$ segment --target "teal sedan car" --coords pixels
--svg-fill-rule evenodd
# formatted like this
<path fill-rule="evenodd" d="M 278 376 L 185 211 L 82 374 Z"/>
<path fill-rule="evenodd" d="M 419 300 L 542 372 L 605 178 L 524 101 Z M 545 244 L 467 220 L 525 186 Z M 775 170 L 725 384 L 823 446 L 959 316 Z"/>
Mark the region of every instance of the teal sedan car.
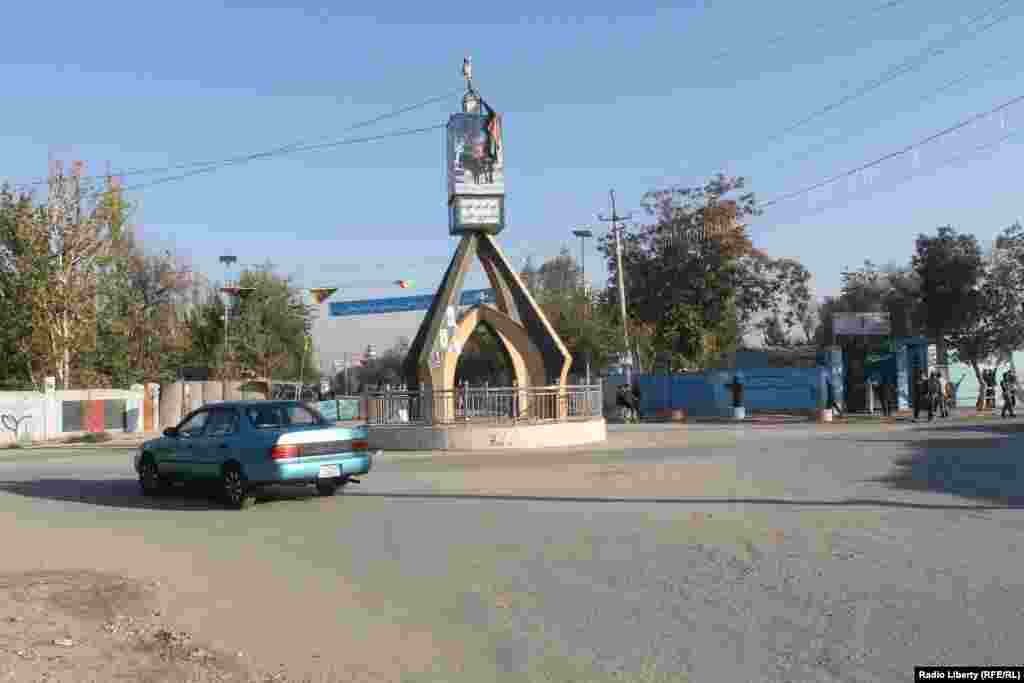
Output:
<path fill-rule="evenodd" d="M 134 466 L 144 495 L 160 495 L 175 482 L 216 482 L 228 507 L 240 509 L 250 506 L 259 488 L 271 485 L 314 486 L 321 496 L 330 496 L 349 482 L 360 483 L 355 477 L 369 473 L 374 458 L 369 449 L 366 426 L 336 427 L 309 405 L 298 401 L 228 401 L 205 406 L 189 414 L 178 426 L 167 428 L 161 437 L 144 443 L 134 457 Z"/>

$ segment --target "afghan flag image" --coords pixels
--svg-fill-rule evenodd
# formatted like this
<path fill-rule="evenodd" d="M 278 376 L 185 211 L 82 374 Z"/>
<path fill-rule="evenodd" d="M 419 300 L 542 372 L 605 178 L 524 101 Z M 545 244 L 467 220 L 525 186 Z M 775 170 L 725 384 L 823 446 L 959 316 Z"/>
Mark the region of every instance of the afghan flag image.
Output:
<path fill-rule="evenodd" d="M 488 139 L 488 155 L 495 166 L 500 167 L 503 165 L 503 152 L 501 115 L 488 105 L 484 103 L 488 111 L 485 127 Z"/>
<path fill-rule="evenodd" d="M 336 288 L 315 288 L 309 289 L 312 295 L 317 304 L 321 304 L 335 293 L 339 289 L 335 287 Z"/>

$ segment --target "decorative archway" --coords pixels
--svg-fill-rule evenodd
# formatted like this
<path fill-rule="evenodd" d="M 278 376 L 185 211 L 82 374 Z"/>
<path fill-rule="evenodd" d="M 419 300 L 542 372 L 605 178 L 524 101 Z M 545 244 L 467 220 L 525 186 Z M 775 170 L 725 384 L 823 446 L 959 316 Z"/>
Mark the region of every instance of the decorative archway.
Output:
<path fill-rule="evenodd" d="M 462 346 L 481 320 L 485 320 L 496 332 L 513 359 L 513 370 L 520 387 L 539 386 L 565 386 L 572 357 L 492 236 L 480 233 L 470 233 L 462 237 L 429 310 L 409 350 L 404 369 L 407 384 L 425 391 L 442 392 L 454 390 L 455 369 Z M 495 292 L 496 306 L 479 304 L 466 311 L 456 322 L 456 328 L 450 338 L 446 331 L 446 318 L 453 315 L 459 302 L 464 278 L 474 258 L 478 258 Z"/>
<path fill-rule="evenodd" d="M 441 368 L 443 387 L 454 387 L 455 377 L 458 362 L 466 343 L 476 328 L 482 324 L 487 324 L 495 333 L 504 347 L 511 361 L 513 376 L 518 387 L 538 386 L 544 384 L 544 367 L 540 361 L 539 352 L 530 340 L 524 327 L 507 315 L 487 304 L 480 304 L 472 307 L 460 317 L 455 331 L 454 340 L 458 353 L 446 353 Z"/>

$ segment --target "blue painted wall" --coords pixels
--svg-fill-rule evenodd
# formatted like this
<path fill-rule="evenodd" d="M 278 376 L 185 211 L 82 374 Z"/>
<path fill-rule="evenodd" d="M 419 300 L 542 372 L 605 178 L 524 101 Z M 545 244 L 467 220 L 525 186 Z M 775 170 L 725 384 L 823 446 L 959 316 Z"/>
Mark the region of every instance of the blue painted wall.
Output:
<path fill-rule="evenodd" d="M 686 410 L 688 414 L 700 417 L 717 417 L 726 415 L 729 408 L 727 391 L 725 384 L 731 380 L 726 373 L 714 371 L 701 373 L 670 375 L 640 375 L 639 380 L 641 395 L 641 412 L 645 415 L 654 415 L 661 410 L 678 409 Z"/>
<path fill-rule="evenodd" d="M 641 392 L 641 412 L 652 416 L 663 410 L 686 410 L 688 414 L 697 417 L 715 417 L 731 415 L 732 410 L 730 385 L 736 372 L 728 371 L 711 371 L 702 373 L 679 375 L 640 375 L 639 380 Z M 824 406 L 824 383 L 828 371 L 823 368 L 759 368 L 737 371 L 744 386 L 744 406 L 749 410 L 813 410 Z"/>

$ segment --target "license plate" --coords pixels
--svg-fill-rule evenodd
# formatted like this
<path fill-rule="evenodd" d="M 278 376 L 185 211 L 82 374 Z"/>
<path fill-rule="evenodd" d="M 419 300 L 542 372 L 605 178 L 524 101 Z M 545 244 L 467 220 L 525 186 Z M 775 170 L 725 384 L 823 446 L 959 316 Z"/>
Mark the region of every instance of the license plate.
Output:
<path fill-rule="evenodd" d="M 337 464 L 332 464 L 328 465 L 321 465 L 319 469 L 319 478 L 336 478 L 341 476 L 340 466 Z"/>

